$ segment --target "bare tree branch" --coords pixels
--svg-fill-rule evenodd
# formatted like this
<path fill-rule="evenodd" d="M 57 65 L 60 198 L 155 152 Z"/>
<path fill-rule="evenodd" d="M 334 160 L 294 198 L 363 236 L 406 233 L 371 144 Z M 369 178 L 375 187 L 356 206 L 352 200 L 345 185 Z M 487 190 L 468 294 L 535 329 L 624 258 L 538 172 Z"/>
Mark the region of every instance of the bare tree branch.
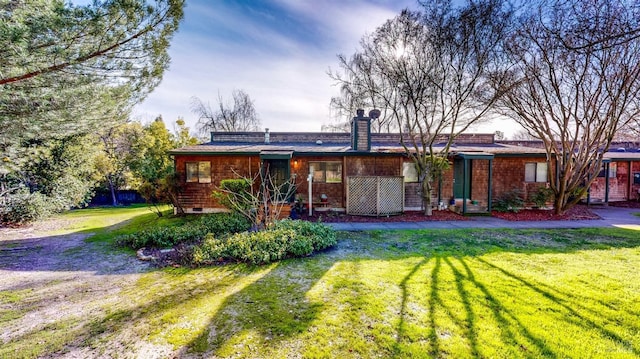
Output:
<path fill-rule="evenodd" d="M 215 111 L 209 103 L 205 103 L 200 99 L 196 97 L 192 97 L 191 102 L 192 111 L 199 116 L 197 127 L 200 133 L 205 135 L 212 131 L 223 131 L 227 132 L 238 131 L 254 131 L 259 130 L 261 123 L 256 111 L 254 104 L 249 95 L 242 90 L 234 90 L 232 94 L 233 103 L 225 103 L 221 95 L 218 95 L 218 107 Z"/>

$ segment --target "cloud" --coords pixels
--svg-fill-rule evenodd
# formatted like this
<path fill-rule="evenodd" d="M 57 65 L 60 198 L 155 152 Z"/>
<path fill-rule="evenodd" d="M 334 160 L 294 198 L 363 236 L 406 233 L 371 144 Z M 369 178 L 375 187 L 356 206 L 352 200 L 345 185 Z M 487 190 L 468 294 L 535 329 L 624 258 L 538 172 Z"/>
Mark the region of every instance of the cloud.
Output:
<path fill-rule="evenodd" d="M 193 130 L 197 119 L 189 109 L 190 97 L 196 96 L 215 105 L 219 92 L 226 100 L 234 89 L 241 89 L 248 93 L 254 101 L 263 125 L 274 131 L 319 131 L 322 124 L 331 122 L 329 100 L 338 93 L 327 74 L 328 69 L 337 65 L 336 54 L 341 53 L 350 54 L 356 49 L 360 38 L 412 3 L 353 1 L 321 1 L 274 0 L 257 5 L 253 2 L 231 1 L 208 2 L 204 1 L 189 2 L 185 10 L 185 19 L 174 39 L 170 51 L 172 63 L 162 82 L 146 100 L 135 108 L 133 116 L 149 121 L 161 113 L 169 126 L 180 115 Z"/>

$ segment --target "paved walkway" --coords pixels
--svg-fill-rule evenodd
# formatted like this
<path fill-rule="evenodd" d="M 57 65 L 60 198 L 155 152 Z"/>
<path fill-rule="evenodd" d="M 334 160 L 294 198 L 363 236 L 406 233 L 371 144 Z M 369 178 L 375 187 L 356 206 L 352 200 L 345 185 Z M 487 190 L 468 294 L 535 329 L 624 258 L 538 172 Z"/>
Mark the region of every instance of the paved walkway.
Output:
<path fill-rule="evenodd" d="M 574 228 L 615 227 L 633 229 L 640 231 L 640 217 L 633 214 L 640 213 L 640 209 L 634 208 L 602 207 L 591 209 L 603 219 L 597 220 L 549 221 L 509 221 L 493 217 L 469 217 L 467 221 L 440 221 L 406 222 L 344 223 L 325 223 L 337 230 L 346 231 L 381 230 L 431 229 L 447 229 L 480 228 L 484 229 L 499 228 L 526 229 L 551 229 Z"/>

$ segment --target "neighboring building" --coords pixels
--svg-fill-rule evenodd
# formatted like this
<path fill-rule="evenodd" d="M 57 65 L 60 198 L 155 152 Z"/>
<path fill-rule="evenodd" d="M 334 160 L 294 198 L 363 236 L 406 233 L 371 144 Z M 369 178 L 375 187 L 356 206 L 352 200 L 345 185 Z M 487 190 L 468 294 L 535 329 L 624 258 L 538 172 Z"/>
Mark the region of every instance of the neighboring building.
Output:
<path fill-rule="evenodd" d="M 310 187 L 312 192 L 312 207 L 317 210 L 347 211 L 352 214 L 383 215 L 421 209 L 420 187 L 414 167 L 399 142 L 399 135 L 371 133 L 369 119 L 362 110 L 352 121 L 351 133 L 239 132 L 211 132 L 211 142 L 170 151 L 183 187 L 179 199 L 187 213 L 214 212 L 224 210 L 210 195 L 223 180 L 240 176 L 252 178 L 261 170 L 268 171 L 276 183 L 289 179 L 296 184 L 296 194 L 307 203 Z M 493 199 L 508 191 L 521 190 L 526 200 L 541 186 L 546 186 L 548 166 L 543 148 L 508 141 L 496 142 L 493 134 L 463 134 L 457 137 L 450 154 L 452 165 L 440 183 L 436 183 L 432 203 L 446 207 L 453 200 L 458 211 L 465 213 L 489 213 Z M 635 199 L 640 188 L 640 152 L 608 152 L 606 166 L 610 175 L 598 179 L 591 188 L 591 199 L 604 202 Z M 327 195 L 326 202 L 321 201 L 321 194 Z M 313 177 L 309 187 L 308 177 Z"/>

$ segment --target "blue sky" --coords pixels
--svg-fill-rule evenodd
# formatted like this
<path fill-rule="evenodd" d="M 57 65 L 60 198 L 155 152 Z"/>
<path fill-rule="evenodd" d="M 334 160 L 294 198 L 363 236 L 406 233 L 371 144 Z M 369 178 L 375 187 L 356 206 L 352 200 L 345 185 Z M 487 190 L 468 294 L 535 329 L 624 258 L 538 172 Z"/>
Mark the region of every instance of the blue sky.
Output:
<path fill-rule="evenodd" d="M 190 111 L 190 97 L 195 96 L 216 106 L 219 92 L 225 99 L 230 99 L 233 89 L 243 89 L 253 100 L 263 126 L 275 131 L 320 131 L 321 125 L 334 121 L 330 114 L 330 98 L 339 92 L 327 74 L 328 69 L 337 67 L 337 53 L 352 54 L 357 48 L 360 38 L 400 12 L 404 8 L 416 8 L 416 0 L 355 0 L 351 1 L 329 0 L 316 1 L 296 0 L 239 1 L 219 0 L 210 1 L 192 0 L 187 2 L 184 19 L 179 32 L 174 37 L 170 51 L 172 62 L 161 83 L 149 97 L 134 109 L 133 118 L 146 122 L 161 114 L 169 128 L 178 116 L 183 117 L 191 128 L 195 127 L 197 116 Z"/>
<path fill-rule="evenodd" d="M 161 84 L 140 104 L 134 108 L 132 119 L 147 123 L 161 114 L 169 129 L 178 117 L 184 118 L 191 129 L 195 130 L 197 117 L 190 109 L 191 98 L 195 96 L 215 107 L 219 94 L 226 100 L 230 100 L 233 89 L 244 90 L 252 98 L 263 127 L 275 132 L 298 131 L 320 131 L 322 125 L 339 121 L 330 112 L 330 99 L 339 93 L 327 73 L 330 68 L 337 69 L 337 54 L 349 56 L 355 52 L 362 36 L 373 31 L 387 20 L 397 15 L 403 8 L 418 9 L 417 0 L 264 0 L 260 1 L 240 0 L 187 0 L 184 19 L 178 32 L 174 37 L 169 52 L 172 59 L 170 67 L 165 73 Z M 499 129 L 510 135 L 516 130 L 512 122 L 495 121 L 470 130 L 476 132 L 489 133 Z M 87 4 L 88 0 L 73 0 L 77 4 Z"/>

